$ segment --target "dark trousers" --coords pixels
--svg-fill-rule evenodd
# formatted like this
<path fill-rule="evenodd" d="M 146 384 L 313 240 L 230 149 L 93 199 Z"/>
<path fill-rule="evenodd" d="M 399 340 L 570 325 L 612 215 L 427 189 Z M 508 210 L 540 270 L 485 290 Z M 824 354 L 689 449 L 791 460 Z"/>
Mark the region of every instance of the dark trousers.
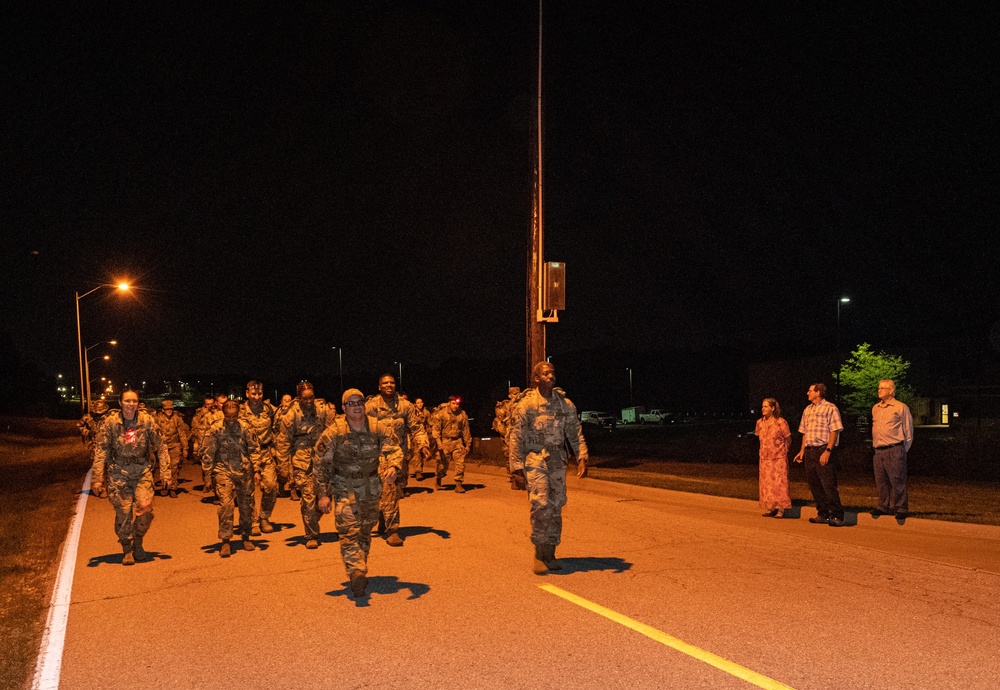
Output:
<path fill-rule="evenodd" d="M 874 450 L 873 462 L 876 486 L 878 494 L 878 509 L 883 513 L 907 515 L 908 511 L 907 470 L 906 453 L 904 444 L 888 448 Z"/>
<path fill-rule="evenodd" d="M 844 519 L 844 513 L 838 489 L 835 458 L 832 452 L 827 465 L 821 465 L 819 461 L 826 446 L 806 447 L 803 458 L 806 478 L 816 503 L 819 518 L 833 518 Z"/>

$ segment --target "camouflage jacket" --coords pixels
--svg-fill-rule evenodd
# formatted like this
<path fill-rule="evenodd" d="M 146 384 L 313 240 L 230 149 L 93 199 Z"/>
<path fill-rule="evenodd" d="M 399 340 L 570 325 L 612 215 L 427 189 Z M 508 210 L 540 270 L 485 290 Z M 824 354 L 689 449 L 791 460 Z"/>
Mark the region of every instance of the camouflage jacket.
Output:
<path fill-rule="evenodd" d="M 510 416 L 513 400 L 509 398 L 496 403 L 495 412 L 495 417 L 492 426 L 493 430 L 499 433 L 502 437 L 506 436 L 509 426 Z"/>
<path fill-rule="evenodd" d="M 203 461 L 203 466 L 215 467 L 220 465 L 235 471 L 246 471 L 250 466 L 251 460 L 250 456 L 259 450 L 259 443 L 253 430 L 247 422 L 238 418 L 234 424 L 228 424 L 224 421 L 215 421 L 205 435 L 201 450 Z"/>
<path fill-rule="evenodd" d="M 190 433 L 190 431 L 181 414 L 175 411 L 169 416 L 161 410 L 155 413 L 154 418 L 157 424 L 162 440 L 166 443 L 171 444 L 179 444 L 184 447 L 187 445 Z"/>
<path fill-rule="evenodd" d="M 211 415 L 213 411 L 203 406 L 196 410 L 191 425 L 191 437 L 200 444 L 210 424 Z"/>
<path fill-rule="evenodd" d="M 588 451 L 575 406 L 558 387 L 554 389 L 551 398 L 545 398 L 534 388 L 530 388 L 516 399 L 511 415 L 508 435 L 509 453 L 509 466 L 512 471 L 523 469 L 528 455 L 535 454 L 544 457 L 555 457 L 567 460 L 566 444 L 576 457 L 584 460 L 588 459 Z"/>
<path fill-rule="evenodd" d="M 314 412 L 306 413 L 301 407 L 298 399 L 294 400 L 288 410 L 281 419 L 279 430 L 275 440 L 275 444 L 278 457 L 281 462 L 290 461 L 292 457 L 297 451 L 306 449 L 311 452 L 327 424 L 327 418 L 328 410 L 324 400 L 316 398 Z"/>
<path fill-rule="evenodd" d="M 363 431 L 352 431 L 345 415 L 338 415 L 331 424 L 326 427 L 313 449 L 313 471 L 317 497 L 334 495 L 334 487 L 345 489 L 367 481 L 376 475 L 381 457 L 386 457 L 390 465 L 399 472 L 403 472 L 403 454 L 393 430 L 391 420 L 378 420 L 371 416 L 366 417 L 367 429 Z"/>
<path fill-rule="evenodd" d="M 366 413 L 380 421 L 389 419 L 404 456 L 407 457 L 409 452 L 409 442 L 411 435 L 415 444 L 414 450 L 418 450 L 429 445 L 427 435 L 416 413 L 416 409 L 413 404 L 397 395 L 391 403 L 387 403 L 381 395 L 374 395 L 365 405 Z"/>
<path fill-rule="evenodd" d="M 449 440 L 461 439 L 467 448 L 471 445 L 471 435 L 469 427 L 467 413 L 460 408 L 456 415 L 446 406 L 435 414 L 431 420 L 432 434 L 435 440 L 439 443 Z"/>
<path fill-rule="evenodd" d="M 274 425 L 276 410 L 274 406 L 267 400 L 261 401 L 261 408 L 259 413 L 255 413 L 248 402 L 244 402 L 240 405 L 239 414 L 239 418 L 248 422 L 256 434 L 260 445 L 268 445 L 274 442 Z"/>
<path fill-rule="evenodd" d="M 99 415 L 91 413 L 87 413 L 77 422 L 77 428 L 83 439 L 88 445 L 92 445 L 96 441 L 99 429 L 107 413 Z"/>
<path fill-rule="evenodd" d="M 160 466 L 160 475 L 163 481 L 167 482 L 171 479 L 169 454 L 166 445 L 161 441 L 156 423 L 152 416 L 143 410 L 138 410 L 134 419 L 130 421 L 125 420 L 120 410 L 113 410 L 106 415 L 99 428 L 98 439 L 95 447 L 93 467 L 93 482 L 104 483 L 106 469 L 111 466 L 125 470 L 131 477 L 134 473 L 137 478 L 144 469 L 151 469 L 151 454 L 155 454 Z"/>

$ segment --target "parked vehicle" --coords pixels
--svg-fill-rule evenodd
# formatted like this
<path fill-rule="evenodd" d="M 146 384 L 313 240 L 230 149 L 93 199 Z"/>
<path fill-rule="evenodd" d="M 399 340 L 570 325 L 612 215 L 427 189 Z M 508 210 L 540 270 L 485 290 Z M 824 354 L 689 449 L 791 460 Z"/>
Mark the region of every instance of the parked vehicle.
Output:
<path fill-rule="evenodd" d="M 580 418 L 582 423 L 595 425 L 603 428 L 612 426 L 613 416 L 609 413 L 597 411 L 584 411 L 580 413 Z"/>
<path fill-rule="evenodd" d="M 623 424 L 635 424 L 640 423 L 640 415 L 646 412 L 645 407 L 639 406 L 633 406 L 622 409 L 621 419 Z"/>
<path fill-rule="evenodd" d="M 672 420 L 673 414 L 664 409 L 651 409 L 649 412 L 645 412 L 640 415 L 640 424 L 661 424 L 670 423 Z"/>

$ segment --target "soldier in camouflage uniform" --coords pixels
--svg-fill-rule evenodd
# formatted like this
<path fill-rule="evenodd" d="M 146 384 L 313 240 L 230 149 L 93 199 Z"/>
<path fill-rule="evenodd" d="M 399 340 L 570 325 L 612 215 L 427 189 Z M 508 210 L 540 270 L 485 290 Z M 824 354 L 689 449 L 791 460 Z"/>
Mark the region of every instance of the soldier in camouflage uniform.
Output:
<path fill-rule="evenodd" d="M 197 409 L 193 417 L 191 427 L 191 432 L 192 450 L 194 457 L 200 460 L 202 456 L 201 447 L 204 436 L 209 427 L 212 415 L 215 408 L 215 398 L 206 396 L 204 400 L 203 406 Z M 203 466 L 203 493 L 209 493 L 211 486 L 211 481 L 210 470 L 206 471 Z"/>
<path fill-rule="evenodd" d="M 233 535 L 234 504 L 239 510 L 239 519 L 244 551 L 252 551 L 256 548 L 251 539 L 253 509 L 254 473 L 251 457 L 260 450 L 255 433 L 248 423 L 239 417 L 240 405 L 236 400 L 227 400 L 222 406 L 222 418 L 214 421 L 204 437 L 202 463 L 212 469 L 219 501 L 218 518 L 218 535 L 222 543 L 220 554 L 223 558 L 231 555 L 230 541 Z"/>
<path fill-rule="evenodd" d="M 300 507 L 305 533 L 307 550 L 319 548 L 319 519 L 314 488 L 312 454 L 315 445 L 327 424 L 327 414 L 336 415 L 335 409 L 330 409 L 322 399 L 316 399 L 312 383 L 304 381 L 297 385 L 297 396 L 281 420 L 279 432 L 276 439 L 276 446 L 279 462 L 289 463 L 292 467 L 296 486 L 301 495 Z"/>
<path fill-rule="evenodd" d="M 509 449 L 507 436 L 509 427 L 510 417 L 512 406 L 515 400 L 519 395 L 521 391 L 519 387 L 510 387 L 508 391 L 508 399 L 496 402 L 495 412 L 495 416 L 492 427 L 500 436 L 502 443 L 504 463 L 509 479 L 510 477 L 510 470 L 509 463 L 506 461 L 509 455 Z M 516 490 L 522 488 L 517 485 L 517 482 L 511 479 L 511 489 Z"/>
<path fill-rule="evenodd" d="M 172 400 L 163 400 L 161 404 L 161 410 L 154 415 L 162 442 L 166 444 L 171 461 L 170 482 L 163 481 L 160 495 L 176 498 L 180 466 L 188 456 L 188 443 L 190 431 L 180 414 L 176 413 Z"/>
<path fill-rule="evenodd" d="M 109 499 L 115 510 L 115 530 L 123 550 L 123 565 L 131 565 L 148 559 L 148 554 L 143 548 L 143 539 L 153 519 L 153 481 L 150 457 L 151 450 L 158 458 L 161 475 L 166 481 L 170 481 L 170 458 L 166 447 L 160 440 L 156 424 L 151 415 L 139 410 L 138 394 L 134 391 L 126 390 L 120 396 L 121 409 L 110 412 L 100 427 L 93 465 L 93 486 L 98 492 L 106 487 Z"/>
<path fill-rule="evenodd" d="M 279 495 L 283 497 L 288 497 L 296 501 L 300 500 L 300 495 L 294 485 L 293 471 L 289 461 L 286 465 L 275 452 L 276 461 L 279 484 Z M 291 406 L 293 400 L 291 395 L 286 394 L 281 397 L 281 402 L 275 413 L 272 430 L 275 438 L 279 432 L 281 419 Z"/>
<path fill-rule="evenodd" d="M 408 445 L 410 449 L 409 468 L 410 477 L 422 482 L 425 458 L 433 457 L 436 446 L 431 433 L 430 420 L 430 412 L 425 406 L 422 398 L 415 398 L 414 403 L 414 412 L 421 428 L 428 439 L 428 454 L 416 450 L 416 443 L 415 434 L 409 434 Z"/>
<path fill-rule="evenodd" d="M 550 362 L 540 362 L 533 367 L 532 377 L 535 387 L 525 392 L 515 404 L 511 417 L 509 433 L 509 462 L 512 476 L 519 475 L 526 480 L 530 503 L 531 539 L 536 548 L 532 571 L 539 574 L 562 569 L 555 556 L 555 548 L 561 542 L 562 508 L 566 501 L 566 487 L 565 480 L 568 450 L 578 458 L 578 476 L 586 477 L 588 452 L 575 406 L 561 389 L 555 387 L 555 368 Z"/>
<path fill-rule="evenodd" d="M 273 424 L 276 410 L 272 404 L 263 398 L 263 388 L 261 382 L 249 381 L 246 388 L 247 399 L 240 407 L 239 418 L 246 421 L 254 431 L 259 442 L 259 450 L 252 457 L 256 487 L 260 489 L 261 498 L 258 506 L 254 490 L 253 536 L 274 531 L 270 518 L 278 496 L 278 482 L 275 458 Z"/>
<path fill-rule="evenodd" d="M 396 395 L 396 380 L 391 374 L 384 374 L 379 381 L 379 395 L 375 395 L 366 402 L 366 413 L 380 421 L 390 419 L 393 430 L 402 450 L 403 457 L 407 457 L 409 452 L 409 439 L 412 434 L 416 444 L 415 452 L 420 452 L 426 460 L 429 454 L 427 437 L 415 414 L 412 403 Z M 400 518 L 399 501 L 406 487 L 407 472 L 401 471 L 393 474 L 395 482 L 382 493 L 379 508 L 379 520 L 384 526 L 388 544 L 392 546 L 403 546 L 403 541 L 399 533 Z M 383 455 L 379 471 L 384 481 L 392 469 L 387 457 Z"/>
<path fill-rule="evenodd" d="M 383 488 L 383 481 L 379 474 L 380 461 L 383 456 L 390 467 L 384 478 L 386 486 L 394 486 L 396 474 L 403 472 L 403 456 L 389 419 L 381 421 L 366 415 L 364 397 L 360 390 L 348 389 L 342 396 L 344 415 L 337 416 L 323 432 L 313 450 L 314 479 L 320 513 L 334 512 L 342 556 L 354 597 L 364 596 L 367 583 L 367 559 L 371 543 L 371 531 L 377 522 L 379 501 Z"/>
<path fill-rule="evenodd" d="M 463 485 L 465 464 L 465 459 L 471 447 L 471 435 L 466 412 L 460 408 L 461 399 L 457 396 L 450 396 L 447 406 L 436 413 L 431 421 L 432 435 L 440 449 L 436 470 L 436 485 L 440 488 L 442 480 L 447 474 L 450 462 L 454 460 L 455 472 L 455 492 L 460 494 L 466 491 Z"/>
<path fill-rule="evenodd" d="M 97 441 L 100 427 L 109 409 L 107 403 L 103 400 L 98 400 L 90 404 L 91 411 L 83 416 L 78 423 L 77 427 L 86 446 L 92 465 L 94 461 Z M 91 494 L 99 498 L 106 498 L 106 492 L 104 488 L 99 492 L 92 485 Z"/>

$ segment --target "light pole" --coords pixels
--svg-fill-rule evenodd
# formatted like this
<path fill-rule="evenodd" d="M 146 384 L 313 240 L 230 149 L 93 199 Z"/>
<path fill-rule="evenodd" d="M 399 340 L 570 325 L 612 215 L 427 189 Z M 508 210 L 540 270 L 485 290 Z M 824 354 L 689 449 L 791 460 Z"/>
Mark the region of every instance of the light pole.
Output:
<path fill-rule="evenodd" d="M 338 354 L 339 375 L 340 379 L 340 387 L 342 393 L 344 389 L 343 377 L 342 358 L 342 348 L 335 346 L 332 349 L 336 350 Z"/>
<path fill-rule="evenodd" d="M 86 348 L 85 349 L 85 357 L 84 355 L 85 367 L 86 393 L 86 411 L 90 411 L 91 395 L 91 381 L 89 377 L 89 364 L 97 359 L 88 359 L 89 351 L 94 348 L 100 345 L 107 344 L 114 346 L 118 345 L 117 340 L 110 340 L 101 342 Z M 102 357 L 105 361 L 110 360 L 109 354 Z"/>
<path fill-rule="evenodd" d="M 398 365 L 399 376 L 398 381 L 397 391 L 403 391 L 403 385 L 402 381 L 403 377 L 402 370 L 403 372 L 403 367 L 402 362 L 393 362 Z"/>
<path fill-rule="evenodd" d="M 85 392 L 88 386 L 88 382 L 85 378 L 85 351 L 82 343 L 80 313 L 80 309 L 79 304 L 81 299 L 104 287 L 116 288 L 121 291 L 128 291 L 130 287 L 129 283 L 122 282 L 117 284 L 102 284 L 82 294 L 75 292 L 76 320 L 78 340 L 79 371 L 80 375 L 80 391 L 81 407 L 82 411 L 86 412 L 89 401 L 85 399 Z"/>
<path fill-rule="evenodd" d="M 836 350 L 837 363 L 836 376 L 836 401 L 839 405 L 840 399 L 840 370 L 841 366 L 840 329 L 840 323 L 841 305 L 850 303 L 850 298 L 843 296 L 838 299 L 836 304 L 837 308 Z"/>
<path fill-rule="evenodd" d="M 625 367 L 628 372 L 629 380 L 629 407 L 633 406 L 633 375 L 631 367 Z"/>

